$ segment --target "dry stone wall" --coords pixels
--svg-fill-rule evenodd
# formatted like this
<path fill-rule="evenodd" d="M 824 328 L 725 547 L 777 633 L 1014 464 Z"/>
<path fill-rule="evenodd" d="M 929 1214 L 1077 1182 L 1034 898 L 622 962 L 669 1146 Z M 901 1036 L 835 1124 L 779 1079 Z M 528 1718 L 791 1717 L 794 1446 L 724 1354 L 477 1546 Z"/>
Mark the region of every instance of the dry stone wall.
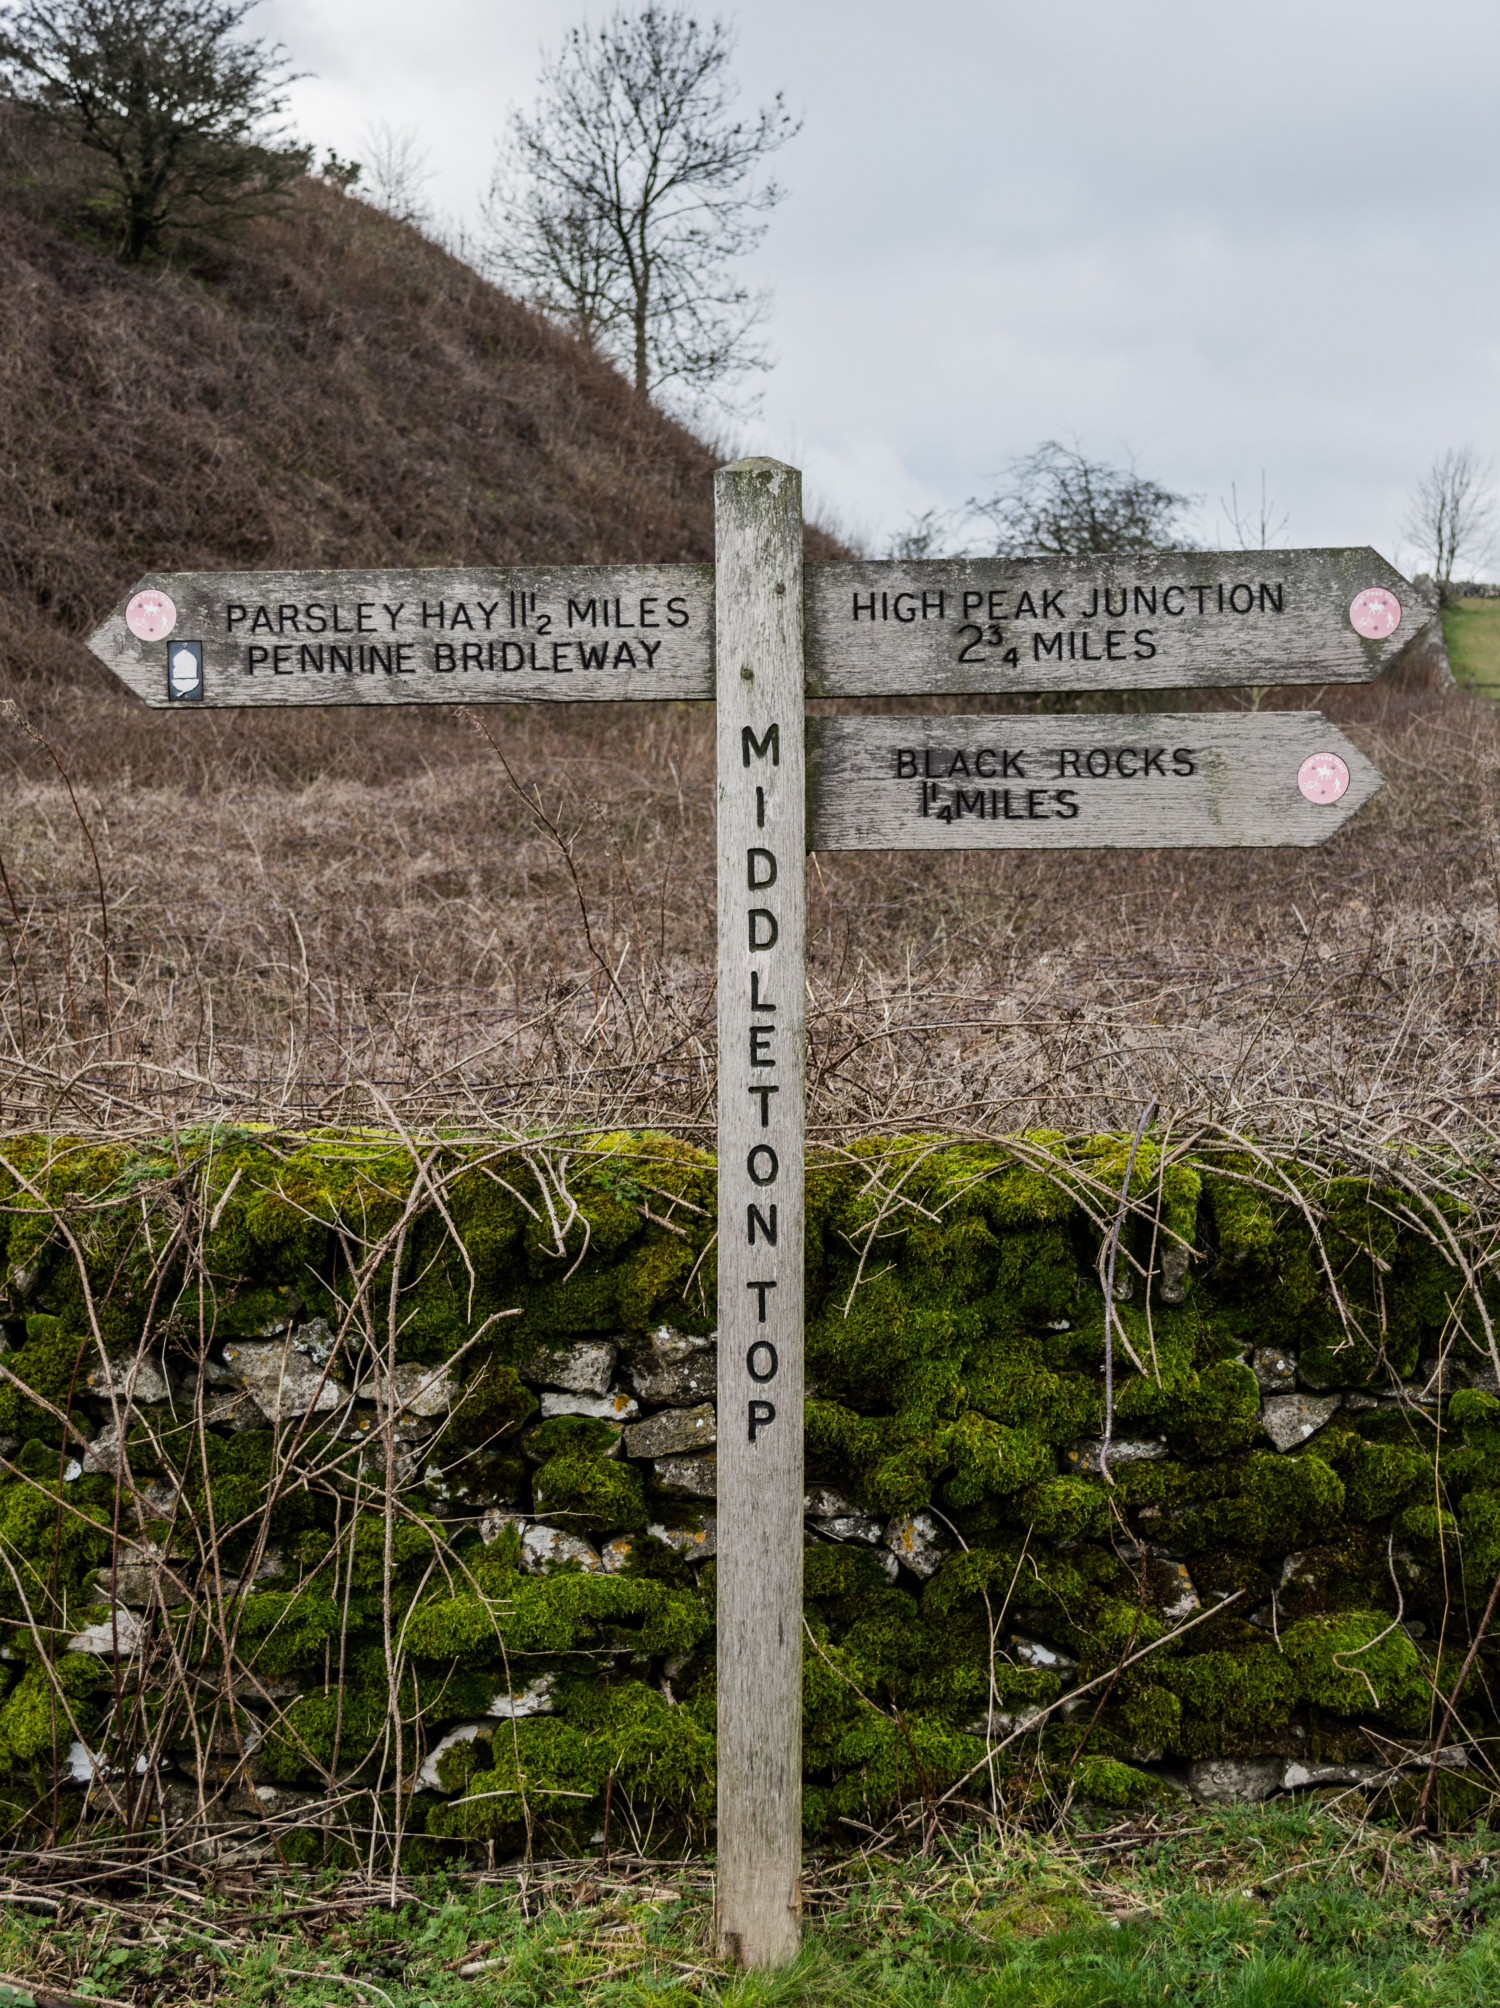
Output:
<path fill-rule="evenodd" d="M 168 1857 L 322 1860 L 396 1850 L 409 1865 L 519 1851 L 712 1840 L 716 1391 L 712 1159 L 664 1136 L 619 1135 L 554 1146 L 218 1131 L 145 1147 L 21 1137 L 0 1148 L 5 1348 L 0 1360 L 0 1797 L 12 1844 L 77 1830 Z M 1108 1317 L 1101 1282 L 1130 1139 L 1035 1136 L 988 1144 L 887 1138 L 816 1158 L 808 1174 L 805 1807 L 814 1834 L 883 1823 L 911 1803 L 1046 1810 L 1073 1797 L 1116 1806 L 1175 1789 L 1209 1800 L 1352 1787 L 1411 1799 L 1500 1565 L 1500 1408 L 1485 1202 L 1404 1161 L 1378 1177 L 1226 1147 L 1174 1153 L 1149 1136 L 1138 1153 Z M 1441 1751 L 1435 1804 L 1466 1818 L 1487 1804 L 1480 1753 L 1492 1723 L 1491 1646 L 1483 1639 Z M 1116 1398 L 1103 1404 L 1107 1338 Z"/>

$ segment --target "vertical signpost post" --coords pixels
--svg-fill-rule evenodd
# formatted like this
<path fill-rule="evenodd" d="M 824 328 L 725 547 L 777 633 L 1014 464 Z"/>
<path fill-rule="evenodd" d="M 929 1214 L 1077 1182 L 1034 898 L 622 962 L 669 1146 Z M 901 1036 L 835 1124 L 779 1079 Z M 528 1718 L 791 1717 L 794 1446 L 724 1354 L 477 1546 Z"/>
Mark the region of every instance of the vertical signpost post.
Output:
<path fill-rule="evenodd" d="M 718 1938 L 721 1951 L 744 1965 L 775 1966 L 794 1958 L 800 1940 L 805 970 L 806 877 L 801 483 L 798 471 L 766 459 L 725 467 L 716 477 L 718 1008 Z"/>
<path fill-rule="evenodd" d="M 1372 765 L 1316 712 L 836 718 L 804 723 L 804 696 L 945 695 L 1370 681 L 1432 616 L 1406 620 L 1412 588 L 1369 549 L 1231 554 L 1184 552 L 1073 559 L 835 562 L 803 570 L 800 474 L 772 460 L 742 460 L 716 476 L 717 565 L 149 575 L 90 638 L 90 646 L 135 694 L 154 707 L 681 699 L 717 699 L 718 1029 L 718 1934 L 721 1951 L 744 1966 L 775 1967 L 794 1958 L 800 1939 L 806 849 L 1316 844 L 1326 840 L 1381 783 Z"/>

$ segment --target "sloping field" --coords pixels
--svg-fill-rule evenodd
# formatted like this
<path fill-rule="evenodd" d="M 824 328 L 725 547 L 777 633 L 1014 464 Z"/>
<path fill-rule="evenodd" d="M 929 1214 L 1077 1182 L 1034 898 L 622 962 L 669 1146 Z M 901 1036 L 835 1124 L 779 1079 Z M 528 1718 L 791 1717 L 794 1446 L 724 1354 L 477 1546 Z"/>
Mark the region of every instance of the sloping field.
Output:
<path fill-rule="evenodd" d="M 304 1118 L 657 1123 L 702 1138 L 713 1120 L 712 721 L 702 707 L 488 709 L 485 737 L 471 717 L 152 715 L 83 684 L 27 712 L 47 743 L 11 734 L 12 780 L 0 800 L 4 1121 L 150 1125 L 214 1113 Z M 1496 801 L 1500 725 L 1491 706 L 1463 693 L 1409 698 L 1379 690 L 1344 706 L 1346 725 L 1387 775 L 1386 791 L 1327 846 L 1310 852 L 827 855 L 811 860 L 812 1116 L 819 1128 L 1128 1126 L 1147 1100 L 1276 1134 L 1307 1120 L 1424 1128 L 1483 1121 L 1497 1091 Z"/>
<path fill-rule="evenodd" d="M 1443 610 L 1444 639 L 1454 673 L 1461 684 L 1490 696 L 1500 695 L 1500 600 L 1475 597 L 1460 599 Z"/>

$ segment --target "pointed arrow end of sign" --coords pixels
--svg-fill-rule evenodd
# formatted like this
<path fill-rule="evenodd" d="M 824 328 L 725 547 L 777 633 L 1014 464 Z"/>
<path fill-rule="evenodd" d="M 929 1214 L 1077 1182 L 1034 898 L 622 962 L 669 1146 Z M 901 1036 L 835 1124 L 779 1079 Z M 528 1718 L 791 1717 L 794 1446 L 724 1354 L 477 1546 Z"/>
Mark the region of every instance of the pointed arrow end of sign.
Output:
<path fill-rule="evenodd" d="M 178 607 L 168 587 L 147 578 L 140 580 L 99 626 L 86 637 L 86 646 L 136 697 L 153 706 L 164 706 L 167 700 L 164 650 L 178 625 Z"/>
<path fill-rule="evenodd" d="M 1301 760 L 1297 772 L 1297 789 L 1307 803 L 1337 810 L 1335 828 L 1347 820 L 1385 787 L 1385 777 L 1368 757 L 1320 713 L 1312 713 L 1309 718 L 1317 723 L 1316 747 Z"/>
<path fill-rule="evenodd" d="M 1389 643 L 1385 667 L 1427 631 L 1441 612 L 1435 591 L 1430 594 L 1371 548 L 1366 548 L 1357 555 L 1364 561 L 1368 581 L 1355 592 L 1348 611 L 1351 623 L 1364 640 Z"/>

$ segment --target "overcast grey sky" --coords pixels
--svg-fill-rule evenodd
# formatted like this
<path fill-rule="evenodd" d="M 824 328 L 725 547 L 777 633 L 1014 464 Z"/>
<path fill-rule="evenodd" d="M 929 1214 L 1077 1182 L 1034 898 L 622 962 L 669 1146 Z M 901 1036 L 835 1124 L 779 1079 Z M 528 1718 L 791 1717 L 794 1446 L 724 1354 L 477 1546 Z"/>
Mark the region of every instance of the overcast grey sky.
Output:
<path fill-rule="evenodd" d="M 877 547 L 915 511 L 961 504 L 1017 454 L 1054 435 L 1204 497 L 1200 534 L 1222 532 L 1219 497 L 1258 490 L 1262 467 L 1295 544 L 1372 543 L 1397 558 L 1405 494 L 1438 451 L 1464 444 L 1500 454 L 1500 4 L 1484 0 L 827 0 L 761 0 L 735 10 L 747 100 L 781 89 L 807 122 L 777 170 L 788 191 L 749 276 L 774 288 L 773 345 L 781 360 L 764 385 L 764 415 L 741 439 L 803 466 L 810 494 Z M 250 21 L 317 76 L 295 87 L 294 116 L 305 139 L 356 156 L 371 121 L 415 127 L 434 169 L 430 195 L 447 218 L 472 221 L 507 113 L 532 99 L 539 53 L 586 11 L 558 0 L 267 0 Z"/>

